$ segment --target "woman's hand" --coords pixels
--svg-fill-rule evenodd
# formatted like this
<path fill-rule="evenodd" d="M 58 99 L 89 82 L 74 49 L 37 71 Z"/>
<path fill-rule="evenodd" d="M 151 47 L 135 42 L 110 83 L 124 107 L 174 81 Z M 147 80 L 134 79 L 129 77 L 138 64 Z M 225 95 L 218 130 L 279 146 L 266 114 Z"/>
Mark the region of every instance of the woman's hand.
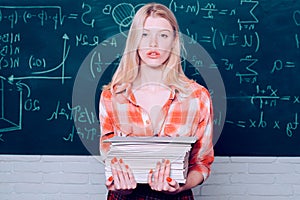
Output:
<path fill-rule="evenodd" d="M 153 172 L 152 168 L 150 171 L 148 175 L 148 182 L 152 190 L 161 191 L 168 194 L 175 194 L 180 192 L 181 190 L 181 188 L 177 181 L 176 181 L 170 177 L 171 164 L 169 160 L 162 160 L 162 162 L 157 162 L 156 168 L 154 172 Z"/>
<path fill-rule="evenodd" d="M 137 184 L 134 177 L 132 172 L 128 165 L 125 164 L 122 159 L 113 158 L 111 161 L 111 166 L 112 176 L 108 178 L 106 182 L 106 186 L 108 190 L 116 191 L 122 193 L 123 195 L 130 194 L 137 186 Z"/>

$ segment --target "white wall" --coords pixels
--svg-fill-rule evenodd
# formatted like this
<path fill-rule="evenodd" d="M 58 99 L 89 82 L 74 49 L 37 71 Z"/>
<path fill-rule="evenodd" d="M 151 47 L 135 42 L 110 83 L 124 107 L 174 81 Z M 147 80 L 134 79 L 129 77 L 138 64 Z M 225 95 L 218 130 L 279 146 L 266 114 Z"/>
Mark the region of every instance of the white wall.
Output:
<path fill-rule="evenodd" d="M 34 156 L 0 155 L 0 200 L 7 200 L 83 200 L 101 200 L 105 199 L 106 190 L 104 183 L 105 179 L 103 166 L 96 158 L 89 156 Z M 300 200 L 300 157 L 216 157 L 212 170 L 211 176 L 204 185 L 194 189 L 195 199 L 208 200 Z"/>

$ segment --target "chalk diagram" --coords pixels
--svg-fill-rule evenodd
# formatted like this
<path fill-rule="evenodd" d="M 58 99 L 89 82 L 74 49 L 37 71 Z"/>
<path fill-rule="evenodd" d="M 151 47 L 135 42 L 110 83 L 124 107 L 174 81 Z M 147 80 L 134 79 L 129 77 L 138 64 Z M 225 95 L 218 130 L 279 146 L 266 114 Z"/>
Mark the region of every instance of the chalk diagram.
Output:
<path fill-rule="evenodd" d="M 63 85 L 66 79 L 71 79 L 71 77 L 65 75 L 65 63 L 69 53 L 70 45 L 66 45 L 69 38 L 65 33 L 62 38 L 64 42 L 63 49 L 63 53 L 62 60 L 57 66 L 51 67 L 44 71 L 33 72 L 28 76 L 16 77 L 12 75 L 8 77 L 0 76 L 0 141 L 4 142 L 3 135 L 2 133 L 5 133 L 18 130 L 22 130 L 24 99 L 30 99 L 31 93 L 31 87 L 21 81 L 25 80 L 32 79 L 60 80 L 62 85 Z M 51 76 L 48 74 L 55 71 L 60 71 L 60 76 Z M 46 59 L 42 59 L 38 61 L 46 65 Z M 24 94 L 25 89 L 27 91 L 27 95 L 25 97 Z M 28 60 L 31 64 L 30 60 L 32 57 Z"/>
<path fill-rule="evenodd" d="M 44 71 L 34 72 L 32 72 L 32 75 L 34 76 L 15 77 L 16 76 L 12 75 L 7 79 L 11 82 L 12 82 L 16 80 L 35 79 L 40 79 L 57 80 L 61 80 L 62 84 L 64 84 L 64 80 L 67 79 L 71 79 L 71 77 L 69 77 L 65 76 L 65 62 L 68 56 L 70 48 L 70 44 L 68 47 L 67 44 L 67 40 L 69 40 L 69 38 L 66 33 L 63 37 L 62 37 L 64 41 L 63 51 L 63 55 L 62 62 L 56 66 Z M 42 76 L 45 74 L 49 74 L 47 73 L 53 72 L 60 69 L 61 69 L 61 76 Z M 46 67 L 46 63 L 45 59 L 40 59 L 34 63 L 38 62 L 43 63 L 39 65 L 44 65 L 44 67 Z M 32 61 L 32 55 L 29 60 L 30 65 L 32 65 L 31 59 Z"/>
<path fill-rule="evenodd" d="M 131 24 L 137 10 L 145 4 L 138 4 L 135 6 L 129 3 L 121 3 L 114 7 L 113 7 L 110 5 L 109 4 L 105 6 L 104 10 L 103 8 L 103 13 L 107 15 L 111 14 L 115 22 L 119 27 L 120 34 L 121 32 L 125 37 L 127 36 L 125 33 L 125 29 L 128 29 Z"/>
<path fill-rule="evenodd" d="M 21 130 L 22 128 L 22 90 L 20 86 L 19 88 L 20 85 L 11 84 L 6 81 L 5 78 L 0 76 L 0 129 L 0 133 L 5 132 L 17 130 Z M 9 100 L 12 106 L 8 107 L 7 104 Z M 13 88 L 17 86 L 17 89 Z"/>

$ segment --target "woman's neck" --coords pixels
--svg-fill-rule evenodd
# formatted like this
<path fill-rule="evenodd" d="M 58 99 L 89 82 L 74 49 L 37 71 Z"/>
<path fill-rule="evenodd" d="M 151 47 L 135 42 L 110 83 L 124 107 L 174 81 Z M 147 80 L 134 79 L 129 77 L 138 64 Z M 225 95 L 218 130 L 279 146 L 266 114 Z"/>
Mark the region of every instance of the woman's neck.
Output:
<path fill-rule="evenodd" d="M 151 82 L 154 83 L 163 83 L 163 66 L 157 67 L 144 66 L 140 66 L 140 69 L 139 74 L 135 82 L 139 85 L 140 85 Z"/>

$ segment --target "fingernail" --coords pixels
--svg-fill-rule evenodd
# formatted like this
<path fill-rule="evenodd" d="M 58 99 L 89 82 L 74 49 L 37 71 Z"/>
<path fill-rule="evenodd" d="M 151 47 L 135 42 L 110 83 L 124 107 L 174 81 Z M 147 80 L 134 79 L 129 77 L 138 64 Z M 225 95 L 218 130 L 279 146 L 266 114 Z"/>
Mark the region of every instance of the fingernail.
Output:
<path fill-rule="evenodd" d="M 167 159 L 166 162 L 166 164 L 170 164 L 170 160 Z"/>
<path fill-rule="evenodd" d="M 129 169 L 129 166 L 127 165 L 124 166 L 126 167 L 124 168 Z"/>
<path fill-rule="evenodd" d="M 149 173 L 153 173 L 153 169 L 150 169 Z"/>
<path fill-rule="evenodd" d="M 108 179 L 108 181 L 112 181 L 113 179 L 113 177 L 111 175 Z"/>
<path fill-rule="evenodd" d="M 123 161 L 121 157 L 119 160 L 120 163 L 123 163 Z"/>
<path fill-rule="evenodd" d="M 172 180 L 172 178 L 168 177 L 166 179 L 167 182 L 171 182 Z"/>
<path fill-rule="evenodd" d="M 112 159 L 111 162 L 111 164 L 114 164 L 114 159 Z"/>
<path fill-rule="evenodd" d="M 118 162 L 118 160 L 115 156 L 112 160 L 112 163 L 114 163 Z"/>

